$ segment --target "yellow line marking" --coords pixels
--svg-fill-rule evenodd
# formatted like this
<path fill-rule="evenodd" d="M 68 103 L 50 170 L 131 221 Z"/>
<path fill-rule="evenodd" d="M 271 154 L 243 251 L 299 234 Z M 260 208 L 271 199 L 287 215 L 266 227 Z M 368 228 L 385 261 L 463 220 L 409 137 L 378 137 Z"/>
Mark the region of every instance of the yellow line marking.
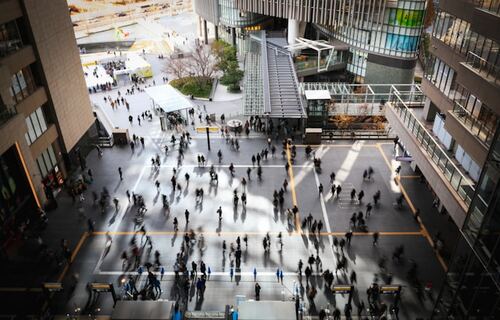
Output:
<path fill-rule="evenodd" d="M 293 167 L 291 161 L 291 155 L 289 145 L 287 145 L 286 153 L 287 155 L 287 162 L 289 165 L 288 173 L 290 181 L 290 187 L 292 194 L 292 203 L 293 205 L 298 207 L 296 194 L 294 178 Z M 300 212 L 297 212 L 295 219 L 295 224 L 297 232 L 301 233 L 301 231 Z"/>
<path fill-rule="evenodd" d="M 409 205 L 413 215 L 416 213 L 416 209 L 406 191 L 402 185 L 400 177 L 396 177 L 396 181 L 404 197 Z M 422 235 L 426 238 L 433 249 L 434 249 L 434 243 L 425 226 L 420 218 L 418 218 L 418 222 L 421 229 Z M 388 167 L 392 172 L 392 167 L 383 150 L 381 146 L 383 144 L 390 144 L 388 143 L 377 143 L 378 150 L 382 155 Z M 439 262 L 443 268 L 446 273 L 448 271 L 448 267 L 446 263 L 440 254 L 435 249 L 434 252 Z"/>
<path fill-rule="evenodd" d="M 328 148 L 332 147 L 351 148 L 352 148 L 354 144 L 336 144 L 338 145 L 332 144 L 333 145 L 327 144 L 321 144 L 319 145 L 315 144 L 312 144 L 308 145 L 294 145 L 297 147 L 308 147 L 306 146 L 315 147 L 324 146 Z M 362 145 L 359 147 L 376 147 L 376 144 L 367 144 L 366 145 Z"/>
<path fill-rule="evenodd" d="M 217 237 L 226 235 L 231 236 L 244 235 L 242 234 L 253 235 L 265 235 L 269 233 L 271 235 L 277 235 L 281 232 L 277 231 L 269 232 L 223 232 L 219 233 L 214 231 L 215 232 L 199 232 L 196 234 L 202 234 L 205 236 L 212 236 Z M 389 232 L 379 232 L 379 235 L 384 236 L 424 236 L 424 233 L 421 231 L 395 232 L 387 231 Z M 107 234 L 120 236 L 121 235 L 129 235 L 142 234 L 141 232 L 127 231 L 118 231 L 114 232 L 102 231 L 96 231 L 92 233 L 92 236 L 99 236 Z M 175 231 L 148 231 L 147 234 L 152 235 L 168 236 L 175 235 L 176 233 Z M 343 236 L 347 232 L 321 232 L 320 235 L 323 236 L 333 235 L 338 236 Z M 374 235 L 374 232 L 354 232 L 353 235 L 360 236 Z M 298 233 L 290 233 L 290 236 L 302 236 L 302 234 Z M 181 233 L 183 233 L 178 231 L 177 234 Z"/>
<path fill-rule="evenodd" d="M 27 168 L 27 166 L 24 157 L 22 153 L 18 142 L 16 140 L 15 144 L 16 150 L 24 170 L 24 172 L 30 186 L 32 193 L 39 208 L 43 207 L 42 206 L 32 180 L 32 178 Z"/>
<path fill-rule="evenodd" d="M 385 154 L 380 144 L 378 144 L 376 145 L 383 158 L 390 170 L 392 172 L 393 169 L 391 163 Z"/>
<path fill-rule="evenodd" d="M 83 244 L 86 240 L 88 238 L 89 234 L 88 232 L 84 232 L 72 253 L 70 260 L 71 263 L 75 260 L 77 255 Z M 56 282 L 61 282 L 64 278 L 66 274 L 70 267 L 70 264 L 66 264 L 66 265 L 58 278 Z"/>

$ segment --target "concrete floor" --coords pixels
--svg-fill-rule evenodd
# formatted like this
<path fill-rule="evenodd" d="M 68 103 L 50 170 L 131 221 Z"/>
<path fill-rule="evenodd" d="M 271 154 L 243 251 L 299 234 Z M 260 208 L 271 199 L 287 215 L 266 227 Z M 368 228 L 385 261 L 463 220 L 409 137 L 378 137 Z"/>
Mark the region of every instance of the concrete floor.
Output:
<path fill-rule="evenodd" d="M 178 152 L 169 142 L 170 136 L 178 132 L 162 132 L 157 117 L 138 125 L 136 115 L 150 108 L 149 100 L 142 94 L 125 97 L 130 102 L 134 123 L 128 124 L 128 112 L 124 107 L 114 110 L 103 102 L 102 94 L 91 95 L 91 99 L 101 105 L 113 124 L 145 138 L 145 149 L 139 146 L 133 153 L 128 146 L 105 149 L 102 159 L 92 150 L 87 159 L 87 166 L 92 169 L 95 180 L 86 192 L 83 216 L 78 213 L 77 207 L 64 192 L 58 196 L 59 208 L 49 214 L 49 226 L 42 239 L 51 247 L 57 248 L 61 238 L 67 239 L 73 251 L 73 263 L 68 267 L 47 267 L 33 262 L 26 256 L 11 266 L 25 266 L 26 270 L 14 269 L 12 277 L 3 277 L 0 296 L 6 304 L 1 314 L 29 314 L 42 300 L 38 289 L 40 281 L 61 281 L 70 288 L 73 274 L 80 279 L 74 290 L 56 294 L 51 304 L 58 314 L 72 313 L 77 308 L 101 315 L 109 315 L 112 311 L 112 300 L 110 294 L 101 294 L 96 303 L 89 308 L 87 282 L 113 283 L 119 296 L 122 292 L 120 279 L 129 274 L 135 275 L 135 270 L 122 270 L 120 256 L 135 233 L 135 209 L 126 198 L 126 190 L 143 195 L 148 209 L 144 224 L 152 239 L 153 249 L 161 253 L 160 261 L 167 271 L 161 283 L 163 299 L 175 299 L 176 292 L 173 280 L 173 263 L 181 245 L 183 232 L 192 229 L 205 237 L 205 249 L 194 248 L 189 254 L 189 262 L 203 260 L 212 271 L 204 299 L 197 299 L 192 288 L 187 303 L 187 310 L 223 310 L 225 304 L 235 304 L 235 295 L 243 295 L 250 299 L 254 298 L 253 268 L 257 269 L 257 280 L 262 287 L 261 300 L 291 299 L 294 285 L 298 283 L 307 307 L 314 313 L 321 308 L 334 305 L 343 310 L 348 297 L 331 294 L 320 276 L 313 277 L 310 285 L 317 287 L 318 294 L 312 302 L 305 297 L 306 281 L 297 276 L 297 263 L 300 258 L 306 263 L 308 256 L 317 253 L 312 243 L 314 236 L 305 230 L 288 225 L 283 211 L 297 203 L 301 219 L 309 214 L 326 224 L 319 239 L 323 270 L 334 270 L 339 253 L 332 248 L 333 237 L 341 238 L 349 228 L 349 218 L 354 211 L 364 210 L 366 204 L 378 189 L 382 193 L 381 202 L 367 220 L 370 233 L 355 234 L 351 244 L 345 251 L 349 271 L 356 270 L 357 280 L 353 301 L 356 306 L 361 300 L 367 305 L 366 289 L 373 282 L 385 283 L 377 263 L 382 256 L 387 257 L 387 272 L 393 275 L 392 283 L 403 285 L 401 309 L 399 316 L 403 319 L 428 318 L 434 302 L 427 297 L 420 299 L 405 277 L 412 259 L 419 264 L 418 276 L 422 283 L 432 283 L 431 295 L 435 298 L 444 275 L 444 262 L 437 257 L 429 242 L 429 231 L 414 220 L 412 207 L 429 201 L 429 191 L 423 186 L 409 186 L 410 192 L 402 209 L 396 210 L 392 204 L 402 191 L 393 171 L 400 164 L 395 161 L 392 142 L 342 141 L 315 147 L 316 156 L 321 157 L 323 172 L 317 175 L 310 160 L 305 157 L 304 146 L 297 145 L 297 157 L 291 171 L 286 172 L 284 166 L 288 159 L 281 156 L 281 141 L 272 141 L 278 150 L 277 157 L 262 161 L 263 179 L 259 182 L 250 157 L 268 146 L 266 139 L 258 133 L 252 133 L 250 138 L 240 137 L 240 151 L 234 151 L 217 133 L 211 136 L 211 152 L 207 148 L 206 136 L 195 132 L 193 127 L 185 128 L 194 136 L 177 175 L 183 187 L 182 192 L 172 192 L 170 181 Z M 231 280 L 228 254 L 222 255 L 221 244 L 224 239 L 228 244 L 248 233 L 249 246 L 243 250 L 241 270 Z M 91 191 L 99 192 L 105 185 L 120 202 L 119 210 L 109 207 L 103 215 L 92 205 Z M 245 176 L 247 167 L 252 167 L 252 177 L 245 188 L 249 200 L 245 211 L 240 204 L 235 210 L 232 203 L 232 190 L 242 191 L 241 177 Z M 210 164 L 214 163 L 219 176 L 219 185 L 209 188 L 208 168 L 198 168 L 196 158 L 198 154 L 204 154 Z M 285 178 L 290 182 L 283 210 L 273 209 L 272 192 L 281 187 Z M 226 104 L 202 102 L 210 113 L 236 112 L 237 102 Z M 342 184 L 343 190 L 339 198 L 331 198 L 329 173 L 336 172 L 335 184 Z M 400 244 L 406 246 L 402 263 L 391 262 L 392 251 Z M 350 202 L 349 193 L 352 188 L 365 191 L 363 203 Z M 171 203 L 171 213 L 166 215 L 161 206 L 161 193 L 167 194 Z M 271 236 L 271 254 L 264 256 L 262 240 L 268 231 Z M 205 197 L 201 207 L 195 204 L 194 189 L 204 187 Z M 404 164 L 401 182 L 415 181 L 408 166 Z M 161 154 L 162 164 L 158 172 L 152 169 L 150 158 Z M 371 165 L 375 172 L 372 181 L 363 181 L 362 172 Z M 283 232 L 284 249 L 281 253 L 276 247 L 278 232 Z M 87 217 L 96 222 L 94 234 L 87 233 Z M 113 241 L 109 252 L 105 252 L 106 232 L 110 232 Z M 373 247 L 371 232 L 380 232 L 379 244 Z M 283 269 L 284 284 L 277 282 L 276 269 Z M 236 178 L 231 178 L 228 168 L 230 162 L 236 166 Z M 350 281 L 339 273 L 334 283 L 345 284 Z M 223 221 L 219 226 L 216 210 L 221 205 L 223 212 Z M 174 216 L 179 220 L 179 232 L 174 232 L 172 221 Z M 140 263 L 152 262 L 153 257 L 145 252 Z M 223 153 L 223 163 L 218 165 L 216 153 L 220 149 Z M 189 225 L 185 223 L 184 212 L 187 208 L 191 212 Z M 324 194 L 318 195 L 319 182 L 325 186 Z M 117 170 L 121 166 L 125 178 L 120 181 Z M 162 150 L 166 143 L 171 149 L 166 157 Z M 189 185 L 184 182 L 185 172 L 191 174 Z M 155 180 L 161 181 L 159 194 L 154 185 Z M 139 287 L 146 279 L 144 274 L 137 282 Z M 28 309 L 21 301 L 31 301 Z M 116 90 L 105 95 L 117 96 Z M 384 297 L 389 305 L 392 298 Z"/>

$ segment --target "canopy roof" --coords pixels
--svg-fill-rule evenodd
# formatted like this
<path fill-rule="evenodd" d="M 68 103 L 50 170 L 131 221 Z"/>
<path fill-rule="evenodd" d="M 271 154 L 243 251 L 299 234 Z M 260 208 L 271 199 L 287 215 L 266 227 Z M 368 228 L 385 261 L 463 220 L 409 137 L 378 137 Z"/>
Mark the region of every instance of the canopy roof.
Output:
<path fill-rule="evenodd" d="M 168 113 L 171 112 L 187 109 L 194 107 L 194 105 L 189 98 L 185 96 L 176 89 L 168 84 L 158 86 L 145 88 L 145 90 L 148 95 L 154 102 L 155 106 L 160 107 L 163 111 Z"/>

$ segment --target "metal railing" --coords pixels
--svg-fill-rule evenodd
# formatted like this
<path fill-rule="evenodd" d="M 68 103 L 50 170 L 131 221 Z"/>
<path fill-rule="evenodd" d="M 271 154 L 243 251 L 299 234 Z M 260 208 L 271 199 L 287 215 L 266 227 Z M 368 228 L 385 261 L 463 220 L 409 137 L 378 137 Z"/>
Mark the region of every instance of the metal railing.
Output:
<path fill-rule="evenodd" d="M 330 108 L 329 113 L 336 114 L 342 114 L 377 115 L 383 113 L 385 103 L 391 100 L 392 95 L 396 94 L 404 101 L 407 106 L 423 106 L 426 98 L 418 84 L 363 84 L 331 83 L 321 82 L 319 83 L 309 82 L 307 83 L 300 83 L 300 88 L 301 94 L 305 95 L 305 91 L 314 90 L 326 90 L 330 93 L 331 99 L 330 103 L 333 103 L 333 108 Z"/>
<path fill-rule="evenodd" d="M 454 101 L 454 106 L 452 111 L 458 121 L 460 121 L 471 133 L 488 146 L 490 145 L 495 133 L 494 130 L 495 126 L 489 128 L 485 122 L 480 120 L 474 116 L 465 108 L 457 101 Z"/>
<path fill-rule="evenodd" d="M 466 64 L 488 79 L 488 78 L 493 80 L 496 82 L 500 82 L 500 67 L 497 66 L 489 62 L 485 59 L 474 53 L 469 51 L 466 58 Z"/>
<path fill-rule="evenodd" d="M 428 159 L 432 161 L 450 184 L 453 189 L 469 208 L 474 193 L 475 187 L 473 182 L 464 174 L 459 170 L 457 166 L 447 154 L 447 153 L 433 137 L 432 135 L 411 111 L 398 94 L 394 94 L 393 98 L 389 104 L 398 115 L 403 123 L 407 128 L 409 132 L 413 134 L 423 150 L 428 154 Z"/>
<path fill-rule="evenodd" d="M 500 1 L 496 0 L 473 0 L 476 2 L 480 2 L 479 6 L 480 8 L 495 14 L 499 14 L 500 12 Z"/>

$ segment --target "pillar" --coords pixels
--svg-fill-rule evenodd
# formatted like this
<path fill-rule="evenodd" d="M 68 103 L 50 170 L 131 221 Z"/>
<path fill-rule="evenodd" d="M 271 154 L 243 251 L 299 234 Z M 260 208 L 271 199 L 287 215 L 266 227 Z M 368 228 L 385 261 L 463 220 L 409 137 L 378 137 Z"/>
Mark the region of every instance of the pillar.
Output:
<path fill-rule="evenodd" d="M 208 44 L 208 33 L 207 22 L 204 18 L 203 20 L 203 28 L 204 40 L 205 44 Z"/>
<path fill-rule="evenodd" d="M 300 23 L 298 20 L 290 19 L 288 19 L 288 38 L 287 36 L 288 44 L 290 45 L 294 44 L 296 41 L 297 37 L 299 37 L 299 33 Z"/>

